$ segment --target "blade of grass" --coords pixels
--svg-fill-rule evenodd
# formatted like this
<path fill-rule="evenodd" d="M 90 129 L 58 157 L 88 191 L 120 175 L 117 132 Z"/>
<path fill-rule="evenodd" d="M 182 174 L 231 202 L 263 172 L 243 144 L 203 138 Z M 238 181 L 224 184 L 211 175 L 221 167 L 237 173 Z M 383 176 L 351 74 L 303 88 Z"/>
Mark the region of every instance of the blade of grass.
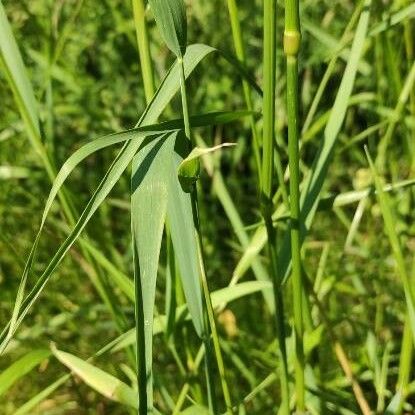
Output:
<path fill-rule="evenodd" d="M 360 15 L 363 5 L 363 1 L 359 1 L 361 2 L 355 8 L 352 16 L 344 31 L 344 32 L 340 40 L 340 46 L 332 57 L 321 80 L 310 107 L 302 127 L 302 136 L 309 128 L 313 119 L 319 104 L 329 81 L 335 69 L 338 58 L 341 50 L 343 46 L 348 42 L 348 38 L 352 29 L 356 23 Z"/>
<path fill-rule="evenodd" d="M 402 116 L 403 111 L 408 100 L 410 96 L 411 91 L 413 91 L 415 80 L 415 63 L 414 61 L 407 76 L 403 87 L 399 95 L 398 101 L 396 105 L 384 136 L 383 136 L 379 145 L 378 152 L 376 159 L 376 165 L 378 169 L 383 168 L 385 165 L 387 149 L 390 141 L 391 140 L 397 124 L 400 120 Z"/>
<path fill-rule="evenodd" d="M 8 368 L 4 369 L 0 375 L 0 396 L 4 394 L 13 384 L 23 377 L 41 363 L 48 358 L 50 354 L 49 350 L 38 349 L 29 352 L 20 358 L 14 361 Z"/>
<path fill-rule="evenodd" d="M 385 232 L 389 240 L 396 263 L 398 272 L 402 282 L 405 295 L 406 304 L 413 338 L 415 342 L 415 310 L 414 306 L 415 302 L 415 294 L 407 272 L 403 253 L 398 234 L 396 230 L 390 199 L 388 194 L 383 191 L 383 185 L 380 177 L 369 153 L 366 147 L 365 149 L 366 155 L 371 169 L 377 191 L 377 195 L 385 226 Z"/>
<path fill-rule="evenodd" d="M 154 84 L 154 77 L 151 59 L 145 11 L 145 7 L 144 0 L 132 0 L 133 9 L 135 26 L 141 66 L 145 95 L 147 104 L 150 102 L 154 94 L 155 89 Z"/>
<path fill-rule="evenodd" d="M 415 340 L 415 311 L 414 307 L 415 301 L 415 294 L 407 271 L 400 241 L 396 229 L 389 195 L 383 191 L 383 184 L 366 146 L 365 148 L 366 154 L 373 176 L 377 192 L 377 196 L 385 226 L 385 232 L 389 240 L 396 263 L 398 273 L 403 285 L 407 311 L 407 315 L 402 343 L 397 392 L 393 400 L 386 410 L 387 412 L 396 405 L 396 413 L 401 413 L 407 391 L 410 369 L 412 361 L 413 343 Z M 408 330 L 412 336 L 409 336 Z"/>
<path fill-rule="evenodd" d="M 133 166 L 134 174 L 131 180 L 131 192 L 132 206 L 131 217 L 133 244 L 135 285 L 136 299 L 135 303 L 137 346 L 137 380 L 139 385 L 140 407 L 140 413 L 153 413 L 153 382 L 152 359 L 153 319 L 158 264 L 168 200 L 168 175 L 170 174 L 169 161 L 173 151 L 177 132 L 166 137 L 162 137 L 139 152 L 135 158 Z"/>
<path fill-rule="evenodd" d="M 69 353 L 61 351 L 53 347 L 52 349 L 53 353 L 58 360 L 72 371 L 78 376 L 87 384 L 92 388 L 110 400 L 116 401 L 135 409 L 138 408 L 138 404 L 135 391 L 122 381 L 93 365 Z"/>
<path fill-rule="evenodd" d="M 246 61 L 244 45 L 242 37 L 240 24 L 238 14 L 238 7 L 235 0 L 227 0 L 227 5 L 231 23 L 233 42 L 237 59 L 245 65 Z M 250 121 L 250 125 L 253 141 L 253 148 L 257 166 L 258 174 L 260 174 L 260 167 L 261 163 L 259 138 L 254 117 L 251 115 Z M 253 110 L 253 105 L 251 93 L 248 82 L 243 79 L 242 84 L 245 102 L 248 110 Z"/>
<path fill-rule="evenodd" d="M 39 119 L 38 107 L 19 49 L 15 40 L 11 29 L 2 3 L 0 1 L 0 65 L 4 70 L 6 74 L 6 78 L 11 88 L 19 111 L 24 122 L 25 128 L 32 146 L 40 158 L 42 162 L 49 179 L 53 182 L 56 173 L 53 159 L 48 152 L 42 142 Z M 110 311 L 114 319 L 122 331 L 123 327 L 123 312 L 119 310 L 111 299 L 111 296 L 106 289 L 103 277 L 98 267 L 96 267 L 88 253 L 84 251 L 83 253 L 87 261 L 91 264 L 95 271 L 91 276 L 91 280 L 97 291 Z M 73 226 L 75 223 L 76 212 L 70 199 L 63 189 L 58 195 L 65 216 L 68 223 Z"/>

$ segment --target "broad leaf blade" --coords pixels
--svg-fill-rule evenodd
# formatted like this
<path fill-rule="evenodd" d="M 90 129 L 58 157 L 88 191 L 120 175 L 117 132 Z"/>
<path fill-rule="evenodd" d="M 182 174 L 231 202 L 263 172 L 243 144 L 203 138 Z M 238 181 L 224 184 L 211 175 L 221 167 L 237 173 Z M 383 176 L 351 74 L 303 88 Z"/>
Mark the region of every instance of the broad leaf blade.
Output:
<path fill-rule="evenodd" d="M 153 331 L 153 318 L 157 272 L 168 199 L 168 180 L 170 159 L 173 153 L 177 132 L 167 136 L 162 136 L 140 151 L 134 160 L 133 167 L 135 173 L 132 177 L 131 214 L 134 254 L 135 285 L 136 299 L 136 318 L 138 367 L 139 377 L 139 390 L 143 405 L 151 412 L 153 407 L 152 345 Z"/>
<path fill-rule="evenodd" d="M 24 291 L 29 273 L 31 269 L 35 253 L 46 217 L 47 210 L 51 207 L 47 205 L 45 209 L 46 214 L 43 216 L 41 226 L 34 243 L 24 270 L 13 312 L 13 313 L 7 337 L 3 331 L 2 336 L 5 335 L 5 339 L 0 346 L 0 354 L 3 352 L 8 342 L 36 299 L 37 299 L 53 272 L 62 260 L 64 256 L 75 242 L 93 215 L 117 182 L 139 148 L 142 141 L 140 139 L 127 141 L 123 148 L 119 153 L 99 185 L 82 213 L 73 230 L 55 254 L 29 294 L 25 300 L 23 300 Z M 135 133 L 131 133 L 131 138 L 133 138 Z M 22 307 L 25 309 L 20 313 Z"/>

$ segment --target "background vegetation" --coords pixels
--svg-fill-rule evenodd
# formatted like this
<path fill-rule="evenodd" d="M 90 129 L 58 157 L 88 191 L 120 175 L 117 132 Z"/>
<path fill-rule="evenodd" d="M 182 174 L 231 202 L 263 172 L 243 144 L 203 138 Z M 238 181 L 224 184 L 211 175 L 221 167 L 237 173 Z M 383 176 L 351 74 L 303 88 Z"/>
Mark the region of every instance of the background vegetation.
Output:
<path fill-rule="evenodd" d="M 312 414 L 415 413 L 411 318 L 414 263 L 415 91 L 414 31 L 415 5 L 409 0 L 360 2 L 304 0 L 300 2 L 302 41 L 299 59 L 299 109 L 301 193 L 306 195 L 308 174 L 316 169 L 316 159 L 323 163 L 321 199 L 302 246 L 302 276 L 306 294 L 304 298 L 306 408 Z M 125 288 L 125 276 L 132 284 L 134 271 L 131 244 L 130 167 L 92 218 L 81 242 L 72 247 L 0 359 L 0 414 L 134 414 L 128 393 L 138 388 L 135 376 L 134 340 L 125 346 L 118 337 L 134 327 L 134 305 Z M 257 163 L 251 126 L 262 136 L 266 115 L 261 97 L 223 56 L 211 54 L 198 65 L 186 83 L 191 115 L 247 109 L 247 89 L 255 114 L 220 125 L 216 123 L 193 132 L 196 142 L 211 146 L 230 141 L 238 145 L 203 157 L 201 178 L 198 183 L 199 211 L 208 284 L 212 297 L 230 397 L 235 414 L 276 414 L 281 402 L 281 358 L 276 333 L 269 256 L 261 210 Z M 1 5 L 10 24 L 39 107 L 42 146 L 58 168 L 82 145 L 105 135 L 134 127 L 147 106 L 139 57 L 133 9 L 130 1 L 61 0 L 3 1 Z M 0 73 L 0 326 L 10 322 L 23 269 L 37 232 L 51 185 L 45 161 L 33 145 L 22 102 L 17 99 L 12 76 L 7 69 L 7 51 L 1 47 Z M 153 343 L 154 401 L 159 413 L 203 413 L 208 404 L 200 341 L 190 321 L 178 321 L 172 326 L 163 320 Z M 233 1 L 215 0 L 187 0 L 188 43 L 204 43 L 231 55 L 235 54 L 229 10 Z M 263 2 L 237 0 L 247 72 L 264 88 L 263 53 Z M 275 129 L 276 149 L 275 168 L 288 166 L 286 71 L 283 47 L 284 9 L 283 1 L 277 3 Z M 109 147 L 88 157 L 69 177 L 65 190 L 73 212 L 81 212 L 120 149 Z M 32 287 L 73 225 L 59 203 L 53 204 L 27 284 Z M 155 308 L 156 317 L 185 302 L 179 282 L 175 292 L 169 282 L 169 243 L 166 237 L 162 242 Z M 155 85 L 159 86 L 175 58 L 164 43 L 150 9 L 146 12 Z M 284 233 L 289 227 L 289 173 L 282 184 L 273 173 L 275 246 L 284 246 Z M 295 407 L 292 285 L 289 279 L 283 286 L 291 409 Z M 160 122 L 182 117 L 182 101 L 177 93 L 160 118 Z M 213 364 L 219 414 L 226 411 L 217 363 Z M 112 391 L 116 377 L 130 387 L 121 393 Z M 4 19 L 0 21 L 0 43 L 6 39 Z M 85 368 L 74 356 L 85 361 L 104 348 Z M 232 290 L 218 291 L 238 282 Z"/>

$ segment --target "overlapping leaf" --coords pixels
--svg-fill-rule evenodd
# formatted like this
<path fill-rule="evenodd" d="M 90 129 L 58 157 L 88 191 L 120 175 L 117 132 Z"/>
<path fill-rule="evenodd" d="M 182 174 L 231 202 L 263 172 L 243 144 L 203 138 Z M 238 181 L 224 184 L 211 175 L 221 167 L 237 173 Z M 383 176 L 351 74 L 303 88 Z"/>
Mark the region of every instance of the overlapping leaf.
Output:
<path fill-rule="evenodd" d="M 171 173 L 169 166 L 174 149 L 175 139 L 178 133 L 173 133 L 166 137 L 162 136 L 140 151 L 134 160 L 133 167 L 134 172 L 131 182 L 131 190 L 132 208 L 131 215 L 134 259 L 136 307 L 137 352 L 141 386 L 140 390 L 147 390 L 146 395 L 142 397 L 149 411 L 153 408 L 152 395 L 152 387 L 153 383 L 152 364 L 153 315 L 154 311 L 155 294 L 159 256 L 168 201 L 168 180 Z"/>

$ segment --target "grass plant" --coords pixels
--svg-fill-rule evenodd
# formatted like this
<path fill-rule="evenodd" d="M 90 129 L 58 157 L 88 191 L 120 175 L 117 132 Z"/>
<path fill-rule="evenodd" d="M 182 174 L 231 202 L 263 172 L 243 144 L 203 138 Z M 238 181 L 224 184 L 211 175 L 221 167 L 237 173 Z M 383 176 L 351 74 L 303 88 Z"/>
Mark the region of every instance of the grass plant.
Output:
<path fill-rule="evenodd" d="M 340 0 L 318 5 L 312 0 L 254 0 L 198 1 L 170 0 L 92 1 L 0 0 L 0 324 L 0 413 L 5 415 L 82 413 L 203 415 L 262 414 L 403 414 L 415 412 L 413 357 L 415 336 L 414 247 L 415 86 L 414 37 L 415 6 L 410 1 Z"/>

